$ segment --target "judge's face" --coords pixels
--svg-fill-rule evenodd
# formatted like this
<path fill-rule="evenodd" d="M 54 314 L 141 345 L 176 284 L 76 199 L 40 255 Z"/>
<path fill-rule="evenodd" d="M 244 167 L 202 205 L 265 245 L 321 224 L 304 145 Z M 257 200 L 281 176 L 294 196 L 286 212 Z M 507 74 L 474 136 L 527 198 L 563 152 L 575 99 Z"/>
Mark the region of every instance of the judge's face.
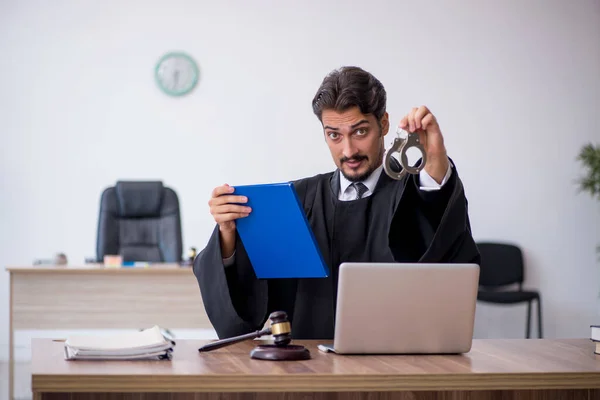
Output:
<path fill-rule="evenodd" d="M 342 112 L 331 110 L 324 110 L 322 114 L 322 123 L 324 128 L 325 138 L 336 166 L 349 181 L 360 181 L 365 179 L 378 167 L 382 164 L 384 149 L 383 137 L 387 134 L 389 127 L 388 113 L 384 114 L 379 124 L 373 115 L 366 115 L 361 113 L 359 107 L 355 107 Z"/>

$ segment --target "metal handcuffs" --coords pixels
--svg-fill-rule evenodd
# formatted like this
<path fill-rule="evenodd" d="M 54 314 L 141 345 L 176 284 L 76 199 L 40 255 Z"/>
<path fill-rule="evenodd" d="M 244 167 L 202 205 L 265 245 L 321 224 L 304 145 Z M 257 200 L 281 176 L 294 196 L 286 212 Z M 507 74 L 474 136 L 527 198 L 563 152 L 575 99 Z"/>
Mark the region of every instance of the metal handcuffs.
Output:
<path fill-rule="evenodd" d="M 392 179 L 401 180 L 407 173 L 412 174 L 417 174 L 425 167 L 427 159 L 426 153 L 424 147 L 420 142 L 418 133 L 412 133 L 404 131 L 398 128 L 396 132 L 398 136 L 394 141 L 391 147 L 387 149 L 384 156 L 383 165 L 385 171 Z M 409 148 L 416 147 L 422 153 L 422 161 L 418 166 L 414 167 L 409 164 L 406 153 Z M 400 164 L 402 168 L 400 172 L 394 171 L 391 166 L 392 158 L 392 154 L 399 151 L 400 155 Z"/>

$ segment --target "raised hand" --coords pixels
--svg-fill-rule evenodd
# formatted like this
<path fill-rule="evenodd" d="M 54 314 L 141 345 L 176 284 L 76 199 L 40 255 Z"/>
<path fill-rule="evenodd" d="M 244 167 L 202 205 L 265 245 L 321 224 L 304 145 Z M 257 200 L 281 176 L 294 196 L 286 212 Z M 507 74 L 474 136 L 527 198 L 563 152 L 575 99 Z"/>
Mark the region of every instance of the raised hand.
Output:
<path fill-rule="evenodd" d="M 222 257 L 227 258 L 233 254 L 235 249 L 236 231 L 236 227 L 235 220 L 248 216 L 251 211 L 250 207 L 242 205 L 248 201 L 245 196 L 234 195 L 235 188 L 225 184 L 215 188 L 208 203 L 210 208 L 210 213 L 212 214 L 215 221 L 219 226 Z"/>
<path fill-rule="evenodd" d="M 449 165 L 449 161 L 444 143 L 444 139 L 437 121 L 435 117 L 425 105 L 419 107 L 415 107 L 405 116 L 400 121 L 399 127 L 411 133 L 415 132 L 419 134 L 419 139 L 424 148 L 427 155 L 427 163 L 424 170 L 435 180 L 439 183 L 441 183 L 447 171 Z"/>
<path fill-rule="evenodd" d="M 208 203 L 210 208 L 210 213 L 212 214 L 215 221 L 219 226 L 222 232 L 236 231 L 235 221 L 236 219 L 248 216 L 251 211 L 250 207 L 238 204 L 242 204 L 247 202 L 247 198 L 243 196 L 234 195 L 235 188 L 226 184 L 224 184 L 215 188 Z"/>

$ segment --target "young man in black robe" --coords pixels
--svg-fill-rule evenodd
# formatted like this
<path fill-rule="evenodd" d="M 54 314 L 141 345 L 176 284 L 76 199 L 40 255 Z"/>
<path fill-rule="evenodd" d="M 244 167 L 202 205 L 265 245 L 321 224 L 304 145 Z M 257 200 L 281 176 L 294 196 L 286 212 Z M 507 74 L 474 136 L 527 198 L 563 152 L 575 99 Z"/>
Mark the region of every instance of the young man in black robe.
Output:
<path fill-rule="evenodd" d="M 433 262 L 438 263 L 479 262 L 479 254 L 471 233 L 465 192 L 456 168 L 447 155 L 441 131 L 433 114 L 424 106 L 412 109 L 400 122 L 400 128 L 418 133 L 427 155 L 426 167 L 417 175 L 408 174 L 401 180 L 393 180 L 382 169 L 384 151 L 384 138 L 390 127 L 386 105 L 386 92 L 381 83 L 369 73 L 357 67 L 346 67 L 332 72 L 324 79 L 313 100 L 313 109 L 323 126 L 325 140 L 337 167 L 335 171 L 297 180 L 294 184 L 323 256 L 331 272 L 328 278 L 310 279 L 258 280 L 235 228 L 235 220 L 246 216 L 252 211 L 247 207 L 231 203 L 245 203 L 245 198 L 235 195 L 234 188 L 227 185 L 216 187 L 208 204 L 217 224 L 207 245 L 196 257 L 193 268 L 208 317 L 220 338 L 235 336 L 261 329 L 272 311 L 281 310 L 286 312 L 292 324 L 292 336 L 296 339 L 332 339 L 334 334 L 338 269 L 341 262 Z"/>

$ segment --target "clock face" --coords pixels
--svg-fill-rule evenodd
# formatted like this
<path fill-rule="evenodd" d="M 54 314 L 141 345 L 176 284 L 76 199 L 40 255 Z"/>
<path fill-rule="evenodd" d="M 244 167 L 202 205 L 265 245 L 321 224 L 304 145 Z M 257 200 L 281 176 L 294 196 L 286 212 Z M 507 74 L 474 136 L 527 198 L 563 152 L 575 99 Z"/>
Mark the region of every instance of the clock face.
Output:
<path fill-rule="evenodd" d="M 196 63 L 191 57 L 184 53 L 168 53 L 159 60 L 156 66 L 155 73 L 155 78 L 160 88 L 166 93 L 173 96 L 180 96 L 189 93 L 197 84 L 199 77 L 199 71 Z"/>

